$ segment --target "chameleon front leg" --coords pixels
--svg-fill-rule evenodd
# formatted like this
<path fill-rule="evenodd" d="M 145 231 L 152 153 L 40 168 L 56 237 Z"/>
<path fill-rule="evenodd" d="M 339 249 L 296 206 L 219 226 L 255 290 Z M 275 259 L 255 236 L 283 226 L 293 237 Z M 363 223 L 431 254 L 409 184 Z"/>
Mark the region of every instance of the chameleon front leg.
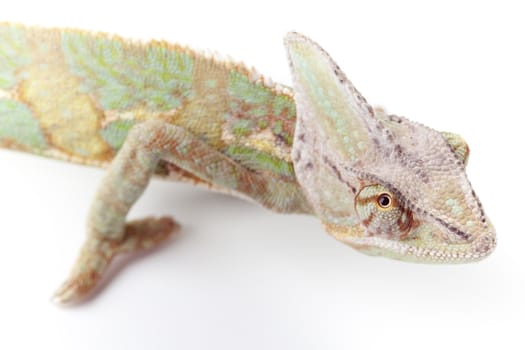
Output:
<path fill-rule="evenodd" d="M 91 292 L 97 284 L 111 261 L 116 255 L 153 247 L 165 240 L 176 227 L 176 223 L 170 218 L 152 218 L 126 223 L 126 217 L 130 209 L 145 189 L 160 160 L 166 160 L 193 174 L 204 181 L 226 188 L 230 188 L 249 195 L 257 193 L 264 189 L 254 174 L 199 139 L 183 128 L 157 120 L 150 120 L 134 126 L 130 131 L 125 142 L 112 163 L 96 194 L 88 219 L 88 236 L 67 281 L 55 292 L 54 301 L 61 303 L 78 301 Z"/>

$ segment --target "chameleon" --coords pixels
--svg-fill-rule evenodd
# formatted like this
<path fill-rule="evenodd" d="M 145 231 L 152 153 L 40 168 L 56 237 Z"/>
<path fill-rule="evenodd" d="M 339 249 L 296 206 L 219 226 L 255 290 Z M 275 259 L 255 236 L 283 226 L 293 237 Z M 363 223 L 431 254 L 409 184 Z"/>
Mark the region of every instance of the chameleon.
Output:
<path fill-rule="evenodd" d="M 294 88 L 278 84 L 240 63 L 162 41 L 141 42 L 106 34 L 73 29 L 34 27 L 0 22 L 0 147 L 107 169 L 91 206 L 87 221 L 87 237 L 67 279 L 53 296 L 57 303 L 79 302 L 92 292 L 115 256 L 151 248 L 167 240 L 180 227 L 172 217 L 151 217 L 127 222 L 127 213 L 144 191 L 152 177 L 188 182 L 248 199 L 278 213 L 299 213 L 316 216 L 331 236 L 363 253 L 418 263 L 466 263 L 483 259 L 496 248 L 496 233 L 466 175 L 469 147 L 459 134 L 439 131 L 371 106 L 324 49 L 302 34 L 291 32 L 283 38 Z"/>

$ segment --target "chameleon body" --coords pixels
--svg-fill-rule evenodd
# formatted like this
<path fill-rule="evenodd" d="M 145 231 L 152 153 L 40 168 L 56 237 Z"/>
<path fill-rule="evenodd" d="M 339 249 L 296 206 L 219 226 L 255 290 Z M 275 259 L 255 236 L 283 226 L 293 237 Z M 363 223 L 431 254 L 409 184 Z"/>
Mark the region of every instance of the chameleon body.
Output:
<path fill-rule="evenodd" d="M 78 163 L 108 168 L 91 208 L 87 226 L 87 239 L 68 279 L 55 295 L 57 302 L 77 301 L 94 288 L 115 255 L 151 247 L 165 240 L 178 225 L 170 218 L 150 218 L 126 223 L 126 215 L 153 175 L 194 183 L 247 198 L 278 212 L 317 215 L 331 235 L 365 253 L 418 262 L 466 262 L 478 260 L 490 254 L 495 246 L 495 233 L 468 181 L 465 171 L 469 150 L 463 139 L 455 134 L 438 132 L 404 118 L 371 108 L 325 51 L 308 38 L 296 33 L 287 34 L 285 41 L 295 90 L 272 82 L 245 66 L 164 42 L 139 43 L 114 36 L 67 29 L 45 29 L 0 23 L 0 146 Z"/>

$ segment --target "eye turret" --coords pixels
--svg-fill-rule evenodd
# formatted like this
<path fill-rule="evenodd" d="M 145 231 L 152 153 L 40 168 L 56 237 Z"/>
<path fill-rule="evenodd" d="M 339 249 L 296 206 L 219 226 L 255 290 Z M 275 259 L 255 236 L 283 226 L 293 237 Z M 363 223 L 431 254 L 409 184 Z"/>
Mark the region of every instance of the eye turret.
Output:
<path fill-rule="evenodd" d="M 413 216 L 411 211 L 401 205 L 401 203 L 395 198 L 394 194 L 382 185 L 377 184 L 363 187 L 356 195 L 355 203 L 355 207 L 362 224 L 364 225 L 369 236 L 380 236 L 388 238 L 401 240 L 407 238 L 413 225 Z"/>

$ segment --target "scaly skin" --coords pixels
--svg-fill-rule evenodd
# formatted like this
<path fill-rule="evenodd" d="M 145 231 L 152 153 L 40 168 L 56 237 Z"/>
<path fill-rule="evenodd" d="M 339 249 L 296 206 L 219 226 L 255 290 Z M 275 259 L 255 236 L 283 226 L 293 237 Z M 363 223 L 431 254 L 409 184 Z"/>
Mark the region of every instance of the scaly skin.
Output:
<path fill-rule="evenodd" d="M 58 302 L 77 301 L 93 289 L 115 255 L 148 248 L 164 241 L 177 226 L 171 218 L 152 218 L 126 223 L 127 212 L 142 193 L 153 175 L 196 183 L 251 199 L 274 211 L 315 214 L 334 237 L 366 253 L 419 262 L 465 262 L 478 260 L 490 254 L 495 246 L 495 233 L 465 175 L 469 149 L 462 138 L 453 133 L 440 133 L 405 119 L 372 109 L 327 54 L 317 44 L 298 34 L 290 33 L 285 40 L 296 91 L 268 82 L 253 70 L 181 47 L 162 42 L 138 43 L 105 34 L 93 34 L 76 30 L 31 28 L 9 24 L 0 24 L 0 146 L 89 165 L 105 166 L 109 168 L 92 205 L 88 221 L 88 237 L 69 278 L 55 295 Z"/>
<path fill-rule="evenodd" d="M 132 126 L 143 121 L 155 119 L 184 128 L 219 151 L 248 168 L 287 183 L 290 188 L 285 190 L 286 194 L 298 191 L 290 155 L 295 123 L 295 105 L 288 89 L 275 84 L 265 84 L 261 76 L 241 65 L 209 58 L 183 47 L 157 42 L 142 44 L 103 34 L 92 34 L 76 30 L 38 29 L 0 23 L 0 52 L 2 59 L 0 65 L 0 145 L 34 153 L 88 165 L 107 166 L 119 150 Z M 163 162 L 155 172 L 160 175 L 180 179 L 181 173 L 179 166 Z M 291 204 L 283 211 L 304 211 L 303 205 Z M 187 174 L 186 179 L 198 180 Z M 274 201 L 286 200 L 287 195 Z"/>

